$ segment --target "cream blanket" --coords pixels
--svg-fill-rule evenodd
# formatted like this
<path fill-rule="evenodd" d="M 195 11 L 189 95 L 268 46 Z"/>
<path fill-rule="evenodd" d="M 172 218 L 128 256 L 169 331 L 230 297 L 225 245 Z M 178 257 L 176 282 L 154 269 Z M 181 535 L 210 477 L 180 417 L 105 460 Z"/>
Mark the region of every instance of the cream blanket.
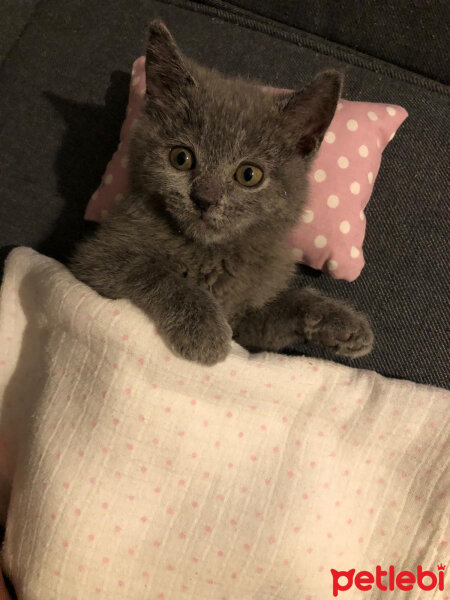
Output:
<path fill-rule="evenodd" d="M 443 390 L 385 378 L 373 373 L 314 359 L 265 354 L 251 356 L 236 344 L 226 362 L 208 368 L 173 357 L 145 315 L 127 301 L 107 301 L 79 282 L 60 264 L 23 247 L 9 255 L 0 301 L 0 367 L 2 500 L 7 531 L 2 561 L 22 600 L 276 600 L 326 600 L 334 598 L 331 569 L 375 572 L 376 565 L 415 572 L 419 564 L 437 574 L 437 563 L 448 564 L 449 393 Z M 446 580 L 447 591 L 410 591 L 359 591 L 354 585 L 337 596 L 346 599 L 441 599 L 450 593 L 450 583 Z M 12 477 L 12 496 L 7 498 Z"/>

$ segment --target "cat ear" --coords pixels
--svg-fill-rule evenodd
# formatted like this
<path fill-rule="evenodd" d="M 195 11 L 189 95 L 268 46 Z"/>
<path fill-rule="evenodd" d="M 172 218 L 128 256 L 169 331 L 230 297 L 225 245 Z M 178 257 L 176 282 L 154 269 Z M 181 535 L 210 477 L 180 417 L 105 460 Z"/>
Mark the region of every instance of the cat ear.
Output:
<path fill-rule="evenodd" d="M 308 156 L 319 148 L 325 134 L 333 118 L 340 95 L 342 84 L 342 75 L 336 71 L 326 71 L 316 76 L 312 82 L 302 89 L 280 99 L 280 107 L 284 128 L 289 137 L 296 136 L 293 140 L 297 150 L 302 156 Z"/>
<path fill-rule="evenodd" d="M 182 55 L 174 39 L 169 31 L 161 21 L 157 20 L 151 22 L 149 26 L 147 47 L 146 54 L 146 80 L 147 94 L 156 98 L 172 97 L 173 98 L 178 96 L 185 86 L 195 85 L 195 81 L 189 72 Z"/>

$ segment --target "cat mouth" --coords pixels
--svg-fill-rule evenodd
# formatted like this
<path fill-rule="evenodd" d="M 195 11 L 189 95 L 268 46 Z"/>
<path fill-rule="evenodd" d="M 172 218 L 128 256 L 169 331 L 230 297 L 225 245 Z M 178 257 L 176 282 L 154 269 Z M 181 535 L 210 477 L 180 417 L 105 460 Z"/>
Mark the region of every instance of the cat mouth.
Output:
<path fill-rule="evenodd" d="M 211 228 L 215 229 L 217 226 L 217 219 L 212 215 L 210 211 L 206 210 L 201 210 L 197 212 L 197 217 L 196 221 L 201 224 L 200 226 Z"/>

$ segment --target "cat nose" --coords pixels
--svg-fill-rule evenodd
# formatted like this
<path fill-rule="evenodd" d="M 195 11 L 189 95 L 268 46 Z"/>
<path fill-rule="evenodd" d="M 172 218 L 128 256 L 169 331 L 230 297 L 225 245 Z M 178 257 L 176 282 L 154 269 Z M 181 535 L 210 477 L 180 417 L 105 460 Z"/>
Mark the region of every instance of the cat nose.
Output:
<path fill-rule="evenodd" d="M 218 203 L 212 198 L 193 190 L 190 195 L 191 199 L 194 204 L 200 211 L 205 212 L 212 206 Z"/>
<path fill-rule="evenodd" d="M 205 212 L 211 207 L 218 205 L 218 204 L 223 193 L 223 184 L 217 177 L 206 177 L 195 182 L 191 189 L 190 196 L 193 203 L 200 211 Z"/>

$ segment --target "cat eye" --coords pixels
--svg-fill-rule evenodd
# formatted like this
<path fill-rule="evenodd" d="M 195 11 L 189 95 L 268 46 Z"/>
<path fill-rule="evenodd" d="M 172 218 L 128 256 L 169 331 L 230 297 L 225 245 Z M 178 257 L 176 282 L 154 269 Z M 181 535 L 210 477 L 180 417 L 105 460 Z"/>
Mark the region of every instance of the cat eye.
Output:
<path fill-rule="evenodd" d="M 170 151 L 169 158 L 171 163 L 173 167 L 179 170 L 185 171 L 193 169 L 195 162 L 194 156 L 192 152 L 187 148 L 183 147 L 175 147 Z"/>
<path fill-rule="evenodd" d="M 263 177 L 263 171 L 258 167 L 254 165 L 248 164 L 243 164 L 236 170 L 235 174 L 235 178 L 237 182 L 243 186 L 250 187 L 255 186 L 260 183 Z"/>

